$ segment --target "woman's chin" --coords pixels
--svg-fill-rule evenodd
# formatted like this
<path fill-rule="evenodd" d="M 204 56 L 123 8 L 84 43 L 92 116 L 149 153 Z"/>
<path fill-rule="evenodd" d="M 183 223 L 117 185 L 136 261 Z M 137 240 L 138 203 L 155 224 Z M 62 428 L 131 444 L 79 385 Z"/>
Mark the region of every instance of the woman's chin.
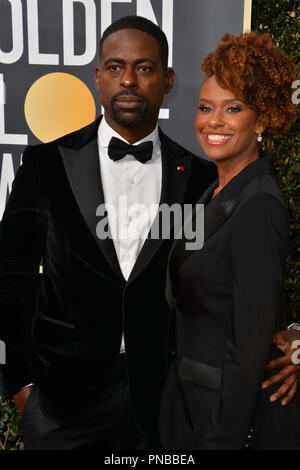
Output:
<path fill-rule="evenodd" d="M 230 158 L 230 154 L 227 152 L 225 152 L 218 148 L 211 149 L 207 149 L 207 146 L 202 146 L 202 148 L 206 156 L 211 160 L 215 161 L 216 163 L 226 160 Z"/>

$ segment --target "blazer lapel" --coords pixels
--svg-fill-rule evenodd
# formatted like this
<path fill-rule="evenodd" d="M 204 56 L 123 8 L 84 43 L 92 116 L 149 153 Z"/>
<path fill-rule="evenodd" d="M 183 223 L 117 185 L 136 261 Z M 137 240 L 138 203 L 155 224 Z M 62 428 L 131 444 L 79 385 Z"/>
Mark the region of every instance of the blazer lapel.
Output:
<path fill-rule="evenodd" d="M 262 173 L 272 174 L 268 158 L 262 156 L 260 159 L 253 162 L 245 168 L 229 182 L 215 198 L 211 199 L 212 193 L 218 184 L 218 179 L 208 188 L 198 201 L 191 215 L 186 220 L 184 226 L 189 226 L 195 218 L 197 213 L 200 209 L 200 204 L 205 204 L 204 215 L 204 244 L 224 223 L 228 219 L 239 203 L 242 196 L 247 190 L 247 185 L 258 175 Z M 171 276 L 172 272 L 172 282 L 175 293 L 176 291 L 176 273 L 185 259 L 195 252 L 199 250 L 199 248 L 186 248 L 190 240 L 185 239 L 184 234 L 189 232 L 186 228 L 183 232 L 183 238 L 175 242 L 170 253 L 168 267 L 168 277 L 167 296 L 170 303 L 174 303 L 174 298 L 172 293 Z"/>
<path fill-rule="evenodd" d="M 191 159 L 186 158 L 187 151 L 176 144 L 172 141 L 160 130 L 161 149 L 162 161 L 162 187 L 161 196 L 158 213 L 153 223 L 148 236 L 144 244 L 127 282 L 132 282 L 145 268 L 151 261 L 159 249 L 166 239 L 166 237 L 156 236 L 161 233 L 162 225 L 160 215 L 160 208 L 163 213 L 165 209 L 169 208 L 174 204 L 182 204 L 187 190 L 191 171 Z M 172 213 L 169 219 L 170 225 L 168 228 L 169 235 L 168 239 L 173 238 L 174 219 Z M 181 226 L 182 222 L 182 218 L 178 222 Z"/>
<path fill-rule="evenodd" d="M 97 226 L 106 216 L 103 212 L 100 217 L 96 213 L 98 207 L 104 203 L 104 197 L 101 179 L 100 170 L 97 136 L 98 125 L 95 126 L 93 138 L 80 148 L 70 148 L 71 142 L 69 141 L 64 145 L 58 145 L 69 182 L 81 213 L 94 239 L 113 270 L 119 279 L 124 281 L 119 265 L 113 242 L 109 236 L 103 239 L 98 238 L 96 230 Z M 107 221 L 107 230 L 109 230 L 108 225 Z"/>

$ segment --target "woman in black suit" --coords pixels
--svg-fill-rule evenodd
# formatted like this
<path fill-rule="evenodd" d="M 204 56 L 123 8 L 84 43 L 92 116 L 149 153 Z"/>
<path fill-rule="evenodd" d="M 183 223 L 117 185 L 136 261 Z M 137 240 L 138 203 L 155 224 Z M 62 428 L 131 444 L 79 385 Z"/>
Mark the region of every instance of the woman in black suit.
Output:
<path fill-rule="evenodd" d="M 284 53 L 273 44 L 269 36 L 251 33 L 237 36 L 225 35 L 217 49 L 205 59 L 202 68 L 206 75 L 201 91 L 196 124 L 197 138 L 207 156 L 217 163 L 218 178 L 201 197 L 197 204 L 204 204 L 204 246 L 200 249 L 192 249 L 184 238 L 175 242 L 169 261 L 169 279 L 167 283 L 167 298 L 173 314 L 176 347 L 161 406 L 161 437 L 164 448 L 175 449 L 276 449 L 300 449 L 300 427 L 299 394 L 285 407 L 269 401 L 269 392 L 259 391 L 268 360 L 280 353 L 278 349 L 270 351 L 271 338 L 275 330 L 285 328 L 286 323 L 282 306 L 283 274 L 288 248 L 288 215 L 282 195 L 272 175 L 269 159 L 259 152 L 259 143 L 262 139 L 266 142 L 296 118 L 291 99 L 291 82 L 295 79 L 294 65 Z M 195 220 L 197 209 L 185 223 L 185 228 Z"/>

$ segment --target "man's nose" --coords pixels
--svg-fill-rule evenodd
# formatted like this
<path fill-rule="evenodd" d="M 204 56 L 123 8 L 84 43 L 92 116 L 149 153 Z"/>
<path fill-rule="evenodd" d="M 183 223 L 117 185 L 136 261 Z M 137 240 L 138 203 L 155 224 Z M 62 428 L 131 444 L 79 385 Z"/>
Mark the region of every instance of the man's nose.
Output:
<path fill-rule="evenodd" d="M 121 78 L 120 86 L 126 88 L 134 88 L 137 86 L 137 82 L 136 73 L 131 67 L 126 67 L 124 70 L 122 75 Z"/>

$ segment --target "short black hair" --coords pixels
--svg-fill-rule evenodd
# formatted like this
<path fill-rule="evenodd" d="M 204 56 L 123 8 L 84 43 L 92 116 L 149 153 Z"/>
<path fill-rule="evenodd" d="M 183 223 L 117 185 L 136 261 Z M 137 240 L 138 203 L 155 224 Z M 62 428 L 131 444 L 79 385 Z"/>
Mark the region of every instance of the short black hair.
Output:
<path fill-rule="evenodd" d="M 166 70 L 168 66 L 168 55 L 169 51 L 167 38 L 163 31 L 156 25 L 151 21 L 143 17 L 139 16 L 127 16 L 117 20 L 110 25 L 104 32 L 101 38 L 99 48 L 101 56 L 103 43 L 106 38 L 111 34 L 118 31 L 125 29 L 136 29 L 144 32 L 154 37 L 157 41 L 159 45 L 161 54 L 161 58 L 164 69 Z"/>

